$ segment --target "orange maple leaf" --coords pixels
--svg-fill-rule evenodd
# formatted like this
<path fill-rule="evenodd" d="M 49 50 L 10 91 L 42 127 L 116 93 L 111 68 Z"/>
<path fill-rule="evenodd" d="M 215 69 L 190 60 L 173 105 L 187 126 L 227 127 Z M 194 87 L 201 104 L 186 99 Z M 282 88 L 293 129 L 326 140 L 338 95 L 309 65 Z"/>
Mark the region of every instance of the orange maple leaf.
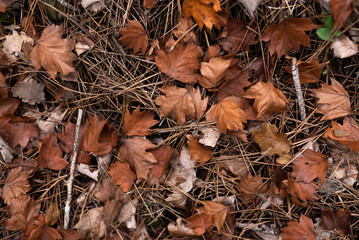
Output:
<path fill-rule="evenodd" d="M 31 187 L 28 180 L 29 179 L 32 172 L 33 171 L 23 171 L 22 167 L 18 167 L 16 168 L 11 170 L 7 176 L 4 186 L 2 190 L 3 191 L 2 196 L 3 199 L 6 204 L 11 205 L 15 198 L 19 197 L 22 194 L 26 194 L 31 188 Z"/>
<path fill-rule="evenodd" d="M 204 234 L 206 230 L 210 228 L 212 224 L 212 219 L 211 215 L 206 214 L 202 213 L 201 214 L 197 213 L 186 219 L 187 223 L 186 225 L 193 230 L 194 233 L 198 236 L 200 236 Z"/>
<path fill-rule="evenodd" d="M 268 27 L 264 32 L 260 39 L 263 41 L 270 41 L 269 46 L 269 51 L 272 56 L 275 52 L 279 58 L 287 53 L 290 49 L 295 49 L 299 51 L 301 45 L 308 47 L 310 47 L 310 38 L 305 33 L 305 31 L 309 31 L 317 28 L 317 25 L 313 23 L 311 19 L 305 18 L 296 18 L 294 19 L 286 19 L 278 24 Z"/>
<path fill-rule="evenodd" d="M 334 21 L 333 30 L 337 30 L 343 27 L 354 8 L 353 6 L 354 0 L 331 0 L 330 3 L 331 8 L 333 12 L 334 17 Z"/>
<path fill-rule="evenodd" d="M 152 134 L 149 130 L 149 128 L 158 123 L 158 120 L 153 119 L 155 118 L 154 114 L 150 111 L 140 111 L 139 106 L 138 108 L 134 110 L 132 114 L 129 112 L 127 108 L 125 113 L 124 120 L 123 131 L 124 129 L 124 134 L 128 136 L 144 136 Z"/>
<path fill-rule="evenodd" d="M 191 160 L 195 161 L 199 161 L 202 164 L 206 163 L 208 161 L 212 158 L 213 154 L 213 152 L 205 147 L 201 144 L 199 143 L 198 138 L 195 138 L 190 135 L 188 135 L 187 138 L 188 139 L 189 155 L 191 156 Z"/>
<path fill-rule="evenodd" d="M 224 77 L 231 63 L 231 60 L 227 60 L 219 57 L 214 57 L 209 60 L 209 62 L 203 62 L 202 61 L 200 70 L 203 77 L 199 78 L 199 83 L 204 87 L 208 89 L 213 91 L 222 86 L 224 79 Z"/>
<path fill-rule="evenodd" d="M 310 240 L 317 240 L 316 234 L 314 228 L 313 221 L 309 218 L 303 215 L 300 218 L 299 222 L 293 221 L 289 222 L 287 227 L 286 227 L 282 229 L 282 233 L 279 235 L 281 236 L 283 240 L 299 240 L 303 239 Z"/>
<path fill-rule="evenodd" d="M 124 163 L 117 161 L 111 165 L 109 169 L 108 173 L 112 178 L 112 179 L 116 185 L 120 185 L 120 187 L 121 191 L 126 192 L 130 191 L 131 188 L 133 183 L 136 179 L 136 175 L 131 169 L 129 163 L 126 162 Z"/>
<path fill-rule="evenodd" d="M 144 53 L 145 53 L 147 49 L 148 45 L 148 38 L 147 34 L 145 30 L 142 26 L 141 23 L 136 20 L 128 20 L 127 23 L 128 23 L 128 27 L 124 27 L 119 30 L 120 34 L 124 35 L 119 39 L 120 43 L 129 48 L 133 49 L 133 52 L 136 53 L 140 51 L 141 48 L 143 54 Z"/>
<path fill-rule="evenodd" d="M 201 201 L 201 203 L 205 206 L 196 209 L 198 213 L 203 214 L 211 215 L 213 223 L 217 228 L 217 229 L 219 233 L 223 226 L 226 218 L 229 211 L 229 208 L 223 204 L 211 201 Z"/>

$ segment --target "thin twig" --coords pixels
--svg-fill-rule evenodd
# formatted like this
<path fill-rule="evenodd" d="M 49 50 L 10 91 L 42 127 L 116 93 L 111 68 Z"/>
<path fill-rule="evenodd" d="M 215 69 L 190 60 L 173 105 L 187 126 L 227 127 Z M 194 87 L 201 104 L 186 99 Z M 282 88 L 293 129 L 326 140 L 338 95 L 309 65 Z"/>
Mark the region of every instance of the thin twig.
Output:
<path fill-rule="evenodd" d="M 83 113 L 82 109 L 79 109 L 78 112 L 76 127 L 75 137 L 73 149 L 73 153 L 71 161 L 70 174 L 69 179 L 67 183 L 67 190 L 68 190 L 66 203 L 65 208 L 64 224 L 64 228 L 67 229 L 69 224 L 70 214 L 70 205 L 72 198 L 72 187 L 74 178 L 75 166 L 78 153 L 78 148 L 79 134 L 81 123 Z"/>
<path fill-rule="evenodd" d="M 301 120 L 304 121 L 306 118 L 306 114 L 304 102 L 303 95 L 301 88 L 300 78 L 299 77 L 299 73 L 297 65 L 297 60 L 294 56 L 294 58 L 292 58 L 292 72 L 294 84 L 298 101 L 300 113 Z"/>

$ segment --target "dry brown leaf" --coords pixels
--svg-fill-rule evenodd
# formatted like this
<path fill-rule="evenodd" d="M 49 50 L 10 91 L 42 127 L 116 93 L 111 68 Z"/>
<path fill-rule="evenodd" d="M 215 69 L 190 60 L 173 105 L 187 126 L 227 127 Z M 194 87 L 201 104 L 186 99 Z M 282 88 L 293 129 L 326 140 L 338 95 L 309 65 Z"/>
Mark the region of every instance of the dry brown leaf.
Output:
<path fill-rule="evenodd" d="M 221 10 L 220 0 L 184 0 L 182 6 L 182 10 L 184 15 L 187 19 L 192 16 L 198 25 L 201 30 L 205 26 L 211 30 L 213 25 L 214 26 L 219 29 L 222 26 L 226 24 L 226 18 L 222 17 L 219 13 Z"/>
<path fill-rule="evenodd" d="M 8 8 L 15 2 L 19 0 L 0 0 L 0 12 L 5 12 L 6 10 L 6 8 Z"/>
<path fill-rule="evenodd" d="M 246 69 L 242 69 L 237 66 L 234 66 L 229 68 L 225 75 L 225 82 L 223 86 L 221 88 L 218 93 L 218 99 L 222 100 L 223 99 L 229 96 L 235 96 L 239 97 L 243 95 L 245 93 L 244 88 L 250 86 L 251 83 L 248 81 L 249 77 L 248 71 Z"/>
<path fill-rule="evenodd" d="M 267 83 L 259 82 L 249 88 L 243 96 L 245 98 L 254 99 L 254 108 L 258 113 L 257 117 L 262 117 L 263 115 L 275 112 L 282 112 L 286 110 L 286 105 L 288 101 L 282 92 L 276 88 L 274 86 L 271 82 Z"/>
<path fill-rule="evenodd" d="M 72 63 L 76 56 L 72 52 L 74 45 L 67 39 L 61 39 L 63 32 L 63 26 L 58 26 L 52 25 L 45 28 L 39 40 L 36 41 L 36 45 L 33 49 L 31 53 L 31 61 L 34 65 L 37 70 L 43 67 L 54 80 L 58 71 L 59 72 L 64 75 L 75 72 L 75 70 Z"/>
<path fill-rule="evenodd" d="M 20 102 L 18 99 L 14 98 L 0 98 L 0 118 L 6 115 L 13 115 L 14 113 L 18 107 L 20 103 Z"/>
<path fill-rule="evenodd" d="M 308 62 L 306 62 L 298 60 L 297 63 L 300 81 L 301 84 L 319 82 L 321 74 L 321 67 L 315 57 Z M 285 66 L 284 69 L 286 72 L 292 74 L 291 66 Z M 293 78 L 290 78 L 290 82 L 293 83 Z M 291 59 L 287 61 L 291 64 Z"/>
<path fill-rule="evenodd" d="M 190 135 L 188 135 L 187 138 L 188 139 L 189 155 L 191 156 L 191 160 L 200 162 L 200 164 L 204 164 L 205 163 L 211 159 L 213 155 L 213 152 L 205 147 L 199 143 L 198 139 L 193 137 Z"/>
<path fill-rule="evenodd" d="M 286 227 L 282 229 L 282 233 L 279 235 L 281 236 L 283 240 L 299 240 L 303 239 L 310 240 L 317 240 L 316 233 L 314 229 L 313 221 L 309 218 L 303 215 L 300 218 L 299 222 L 293 221 L 289 222 L 287 227 Z"/>
<path fill-rule="evenodd" d="M 288 179 L 283 181 L 283 185 L 287 187 L 287 192 L 291 195 L 291 199 L 295 205 L 307 206 L 307 200 L 317 200 L 318 198 L 316 194 L 318 187 L 314 182 L 307 183 L 303 182 L 295 182 L 293 178 L 289 176 Z M 299 201 L 301 200 L 302 202 Z"/>
<path fill-rule="evenodd" d="M 61 239 L 61 235 L 55 229 L 50 227 L 45 223 L 45 219 L 44 215 L 38 215 L 34 220 L 29 227 L 25 230 L 24 234 L 27 238 L 28 239 L 49 240 L 56 240 Z"/>
<path fill-rule="evenodd" d="M 174 149 L 168 145 L 164 145 L 159 148 L 151 150 L 148 151 L 151 152 L 153 154 L 157 161 L 150 170 L 151 170 L 152 174 L 157 178 L 159 178 L 164 174 L 168 164 L 175 155 L 178 155 L 178 152 Z"/>
<path fill-rule="evenodd" d="M 207 214 L 201 213 L 197 213 L 190 217 L 191 218 L 186 219 L 187 223 L 186 226 L 190 228 L 193 232 L 195 235 L 200 236 L 204 234 L 206 230 L 210 228 L 212 224 L 212 216 Z"/>
<path fill-rule="evenodd" d="M 318 111 L 325 115 L 320 120 L 330 120 L 348 115 L 351 113 L 350 100 L 349 94 L 339 82 L 332 78 L 331 81 L 332 85 L 325 84 L 321 84 L 321 88 L 310 90 L 313 92 L 315 97 L 319 99 L 317 103 L 318 103 Z"/>
<path fill-rule="evenodd" d="M 312 181 L 316 178 L 318 178 L 322 184 L 323 183 L 327 174 L 328 166 L 328 160 L 325 155 L 315 151 L 308 149 L 303 152 L 301 156 L 297 157 L 293 164 L 293 171 L 291 175 L 296 178 L 296 181 L 302 181 L 308 183 Z"/>
<path fill-rule="evenodd" d="M 103 178 L 101 182 L 97 185 L 94 191 L 94 195 L 97 200 L 102 202 L 104 203 L 112 199 L 115 199 L 122 198 L 122 193 L 118 189 L 111 179 L 106 177 L 107 178 Z"/>
<path fill-rule="evenodd" d="M 334 18 L 334 23 L 332 31 L 333 30 L 338 30 L 342 27 L 343 27 L 354 8 L 353 9 L 353 4 L 354 0 L 330 0 L 330 6 L 333 12 Z"/>
<path fill-rule="evenodd" d="M 133 183 L 136 179 L 136 175 L 131 169 L 129 163 L 124 163 L 117 161 L 111 165 L 108 172 L 115 184 L 120 186 L 121 191 L 126 192 L 130 191 L 131 188 Z"/>
<path fill-rule="evenodd" d="M 321 212 L 321 224 L 323 228 L 324 229 L 329 230 L 333 230 L 335 229 L 342 234 L 347 235 L 351 233 L 350 223 L 351 215 L 349 209 L 340 209 L 336 211 L 322 209 Z"/>
<path fill-rule="evenodd" d="M 11 205 L 15 198 L 18 198 L 20 195 L 25 194 L 31 189 L 31 187 L 28 180 L 29 179 L 31 174 L 32 174 L 32 171 L 23 171 L 22 167 L 18 167 L 16 168 L 11 170 L 6 178 L 4 186 L 2 190 L 2 197 L 5 203 L 9 205 Z"/>
<path fill-rule="evenodd" d="M 141 48 L 143 54 L 144 53 L 145 53 L 147 49 L 148 45 L 148 37 L 146 32 L 141 23 L 136 20 L 128 20 L 127 23 L 128 23 L 128 27 L 124 27 L 119 30 L 120 34 L 124 35 L 119 39 L 120 43 L 127 47 L 131 49 L 133 49 L 134 54 L 135 54 L 140 51 Z"/>
<path fill-rule="evenodd" d="M 159 121 L 154 119 L 154 114 L 150 111 L 140 111 L 139 107 L 132 112 L 132 115 L 127 108 L 125 113 L 124 120 L 124 124 L 123 126 L 124 134 L 128 136 L 144 136 L 152 134 L 149 130 L 152 126 L 157 124 L 158 122 Z"/>
<path fill-rule="evenodd" d="M 284 55 L 286 55 L 289 50 L 293 49 L 300 50 L 300 45 L 310 47 L 310 38 L 305 33 L 305 31 L 309 31 L 317 28 L 317 25 L 313 23 L 311 19 L 307 18 L 296 18 L 292 19 L 286 19 L 278 24 L 269 26 L 264 32 L 260 39 L 263 41 L 270 41 L 269 45 L 269 49 L 270 55 L 274 55 L 275 52 L 279 58 Z"/>
<path fill-rule="evenodd" d="M 166 95 L 156 97 L 155 103 L 160 106 L 159 113 L 160 111 L 160 117 L 164 117 L 169 116 L 177 120 L 179 125 L 183 125 L 185 122 L 188 115 L 195 119 L 199 120 L 203 114 L 207 107 L 208 97 L 201 99 L 201 94 L 199 88 L 196 89 L 192 87 L 188 89 L 184 88 L 180 88 L 175 86 L 166 86 L 159 89 Z"/>
<path fill-rule="evenodd" d="M 231 63 L 231 60 L 226 60 L 222 58 L 218 57 L 214 58 L 211 58 L 207 64 L 207 62 L 203 62 L 202 61 L 200 70 L 203 77 L 199 78 L 199 83 L 204 87 L 210 90 L 216 90 L 216 89 L 221 87 L 223 83 L 224 77 Z"/>
<path fill-rule="evenodd" d="M 219 131 L 225 134 L 229 131 L 234 131 L 243 130 L 243 123 L 246 123 L 246 117 L 244 113 L 241 108 L 241 103 L 239 99 L 234 97 L 227 97 L 211 107 L 211 108 L 208 112 L 206 117 L 207 121 L 216 122 Z"/>
<path fill-rule="evenodd" d="M 195 209 L 201 214 L 206 214 L 211 216 L 213 223 L 217 228 L 219 234 L 224 224 L 226 218 L 229 211 L 229 208 L 223 204 L 211 201 L 201 201 L 201 203 L 205 206 L 203 207 Z"/>
<path fill-rule="evenodd" d="M 192 20 L 191 19 L 187 19 L 180 16 L 178 18 L 178 22 L 177 26 L 175 30 L 173 30 L 173 33 L 176 37 L 178 39 L 182 37 L 181 41 L 186 42 L 190 42 L 194 44 L 196 44 L 198 43 L 197 36 L 194 30 L 192 30 L 187 33 L 187 32 L 194 24 Z M 186 35 L 183 37 L 181 36 Z"/>
<path fill-rule="evenodd" d="M 45 101 L 44 85 L 36 82 L 33 78 L 27 78 L 23 81 L 22 81 L 13 87 L 11 90 L 13 96 L 21 98 L 23 102 L 28 103 L 31 105 L 35 105 L 35 103 L 40 103 Z"/>
<path fill-rule="evenodd" d="M 45 221 L 46 225 L 50 225 L 49 226 L 53 225 L 59 220 L 60 216 L 60 212 L 58 208 L 58 206 L 56 202 L 52 202 L 47 210 L 45 217 Z"/>
<path fill-rule="evenodd" d="M 153 154 L 151 152 L 147 152 L 147 150 L 156 148 L 156 146 L 148 140 L 143 138 L 131 138 L 125 140 L 121 147 L 119 151 L 119 158 L 125 160 L 130 163 L 131 166 L 135 171 L 138 179 L 142 178 L 147 179 L 148 173 L 157 161 Z"/>
<path fill-rule="evenodd" d="M 178 44 L 174 47 L 173 51 L 165 51 L 161 49 L 156 50 L 157 54 L 155 58 L 156 65 L 158 66 L 160 70 L 168 76 L 177 80 L 184 83 L 194 83 L 198 80 L 200 76 L 197 72 L 200 68 L 200 58 L 202 57 L 203 53 L 202 49 L 196 45 L 192 43 L 187 43 L 186 45 L 182 44 Z"/>
<path fill-rule="evenodd" d="M 48 168 L 54 170 L 62 170 L 66 168 L 66 167 L 69 163 L 63 157 L 62 159 L 63 152 L 59 145 L 58 146 L 57 138 L 53 135 L 49 133 L 43 139 L 39 148 L 39 154 L 37 159 L 38 167 L 41 168 Z"/>
<path fill-rule="evenodd" d="M 259 175 L 252 176 L 249 172 L 247 175 L 241 177 L 240 181 L 238 185 L 238 190 L 242 193 L 243 199 L 243 201 L 247 203 L 251 202 L 255 200 L 259 194 L 264 192 L 267 190 L 267 186 L 263 183 L 262 177 Z"/>
<path fill-rule="evenodd" d="M 144 0 L 143 4 L 144 8 L 149 9 L 150 9 L 154 8 L 156 4 L 156 0 Z"/>
<path fill-rule="evenodd" d="M 57 228 L 58 233 L 60 234 L 63 240 L 77 240 L 81 239 L 81 234 L 78 232 L 74 230 L 67 230 L 65 229 L 59 224 Z"/>

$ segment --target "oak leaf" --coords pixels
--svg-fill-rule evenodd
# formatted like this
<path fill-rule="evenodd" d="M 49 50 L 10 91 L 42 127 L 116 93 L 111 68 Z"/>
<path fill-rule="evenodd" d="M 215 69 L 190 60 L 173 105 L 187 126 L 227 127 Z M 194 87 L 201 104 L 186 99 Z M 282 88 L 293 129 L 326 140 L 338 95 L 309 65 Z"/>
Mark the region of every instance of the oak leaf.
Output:
<path fill-rule="evenodd" d="M 148 37 L 146 32 L 141 23 L 136 20 L 128 20 L 127 23 L 128 23 L 128 27 L 124 27 L 119 30 L 120 34 L 124 35 L 119 39 L 120 43 L 127 47 L 132 49 L 135 54 L 140 51 L 141 48 L 143 54 L 144 53 L 145 53 L 147 49 L 148 45 Z"/>
<path fill-rule="evenodd" d="M 228 130 L 231 131 L 243 130 L 243 123 L 246 123 L 246 117 L 244 113 L 241 108 L 241 103 L 239 99 L 234 97 L 227 97 L 211 107 L 206 116 L 207 121 L 216 122 L 219 131 L 226 134 Z"/>
<path fill-rule="evenodd" d="M 342 234 L 346 235 L 350 234 L 351 231 L 350 224 L 351 215 L 349 210 L 347 209 L 340 209 L 336 211 L 322 209 L 321 212 L 321 224 L 323 228 L 324 229 L 329 230 L 333 230 L 335 229 Z"/>
<path fill-rule="evenodd" d="M 147 152 L 147 150 L 156 148 L 156 146 L 148 140 L 143 138 L 129 138 L 131 139 L 126 139 L 120 148 L 119 153 L 119 158 L 123 159 L 130 163 L 131 167 L 136 171 L 137 178 L 142 178 L 147 179 L 148 173 L 157 161 L 153 154 L 151 152 Z"/>
<path fill-rule="evenodd" d="M 155 118 L 154 114 L 150 111 L 140 111 L 139 107 L 133 111 L 132 114 L 126 109 L 123 128 L 124 130 L 124 134 L 128 136 L 144 136 L 152 134 L 149 130 L 149 128 L 158 123 L 158 120 L 153 119 Z"/>
<path fill-rule="evenodd" d="M 0 0 L 0 12 L 4 12 L 7 10 L 5 9 L 9 7 L 15 2 L 19 0 L 17 0 Z"/>
<path fill-rule="evenodd" d="M 326 128 L 324 137 L 329 138 L 342 144 L 345 146 L 349 147 L 352 151 L 359 152 L 359 128 L 353 125 L 351 122 L 350 118 L 346 117 L 345 117 L 343 121 L 343 125 L 340 124 L 334 121 L 332 121 L 332 128 L 327 129 Z"/>
<path fill-rule="evenodd" d="M 183 125 L 186 120 L 186 116 L 191 116 L 191 118 L 199 120 L 205 111 L 207 107 L 208 97 L 202 99 L 201 94 L 199 88 L 181 88 L 174 86 L 166 86 L 159 89 L 166 95 L 156 97 L 155 103 L 160 106 L 159 113 L 160 111 L 160 117 L 164 117 L 169 116 L 177 120 L 179 125 Z"/>
<path fill-rule="evenodd" d="M 18 99 L 14 98 L 0 98 L 0 118 L 6 115 L 13 115 L 14 113 L 18 107 L 20 103 L 20 102 Z"/>
<path fill-rule="evenodd" d="M 228 69 L 226 73 L 224 78 L 225 82 L 218 92 L 218 99 L 221 100 L 229 96 L 234 96 L 239 97 L 243 95 L 245 93 L 244 88 L 250 86 L 251 83 L 248 81 L 249 77 L 248 71 L 246 69 L 242 69 L 237 66 L 233 66 Z"/>
<path fill-rule="evenodd" d="M 211 216 L 213 223 L 217 228 L 217 229 L 219 233 L 224 224 L 226 218 L 229 211 L 229 208 L 223 204 L 211 201 L 201 201 L 201 203 L 205 206 L 196 209 L 198 213 L 202 214 L 206 214 Z"/>
<path fill-rule="evenodd" d="M 173 51 L 165 51 L 161 49 L 157 49 L 157 54 L 155 57 L 155 61 L 160 70 L 168 76 L 177 80 L 184 83 L 194 83 L 198 80 L 200 76 L 197 72 L 200 68 L 200 58 L 202 57 L 203 53 L 202 49 L 196 45 L 191 43 L 187 43 L 186 45 L 182 44 L 178 44 L 174 47 Z"/>
<path fill-rule="evenodd" d="M 204 234 L 206 230 L 210 228 L 212 224 L 212 216 L 204 213 L 197 213 L 187 219 L 186 218 L 187 223 L 186 226 L 188 226 L 193 231 L 195 235 L 200 236 Z"/>
<path fill-rule="evenodd" d="M 37 70 L 43 67 L 54 80 L 58 71 L 59 72 L 64 75 L 75 72 L 72 61 L 74 60 L 75 56 L 72 52 L 74 45 L 69 40 L 65 39 L 61 39 L 63 32 L 63 26 L 58 26 L 52 25 L 45 28 L 39 40 L 36 41 L 36 45 L 33 49 L 30 56 L 32 62 Z"/>
<path fill-rule="evenodd" d="M 198 139 L 193 137 L 190 134 L 188 137 L 187 135 L 189 151 L 189 155 L 191 156 L 191 160 L 200 162 L 200 164 L 204 164 L 205 163 L 211 159 L 213 155 L 213 152 L 205 147 L 199 143 Z"/>
<path fill-rule="evenodd" d="M 258 113 L 257 117 L 262 117 L 263 115 L 275 112 L 282 112 L 286 110 L 286 105 L 288 101 L 282 92 L 276 88 L 274 86 L 271 82 L 267 83 L 259 82 L 252 86 L 244 93 L 243 98 L 254 99 L 254 108 Z"/>
<path fill-rule="evenodd" d="M 58 146 L 57 138 L 53 135 L 49 133 L 43 138 L 43 139 L 39 148 L 40 149 L 38 158 L 37 159 L 38 167 L 41 168 L 48 168 L 54 170 L 61 170 L 66 168 L 66 167 L 69 163 L 63 157 L 62 159 L 63 152 L 59 145 Z"/>
<path fill-rule="evenodd" d="M 20 195 L 25 194 L 31 189 L 31 187 L 28 180 L 29 179 L 31 174 L 32 174 L 32 171 L 23 171 L 22 167 L 18 167 L 16 168 L 11 170 L 6 178 L 4 186 L 2 190 L 2 197 L 5 203 L 9 205 L 11 205 L 15 198 L 18 198 Z"/>
<path fill-rule="evenodd" d="M 249 29 L 249 26 L 245 23 L 241 22 L 236 18 L 230 18 L 227 23 L 227 33 L 226 37 L 218 39 L 218 42 L 222 49 L 230 53 L 234 54 L 238 51 L 249 51 L 249 45 L 252 44 L 256 43 L 255 38 L 255 33 Z"/>
<path fill-rule="evenodd" d="M 354 8 L 353 5 L 354 0 L 330 0 L 330 6 L 333 12 L 334 18 L 334 23 L 332 31 L 333 30 L 338 30 L 342 27 L 343 27 Z"/>
<path fill-rule="evenodd" d="M 242 193 L 243 201 L 247 203 L 255 200 L 259 194 L 264 192 L 267 190 L 267 186 L 263 183 L 262 177 L 259 175 L 252 176 L 249 172 L 247 175 L 242 176 L 238 185 L 238 190 Z"/>
<path fill-rule="evenodd" d="M 178 154 L 175 149 L 174 149 L 168 145 L 164 145 L 159 148 L 150 150 L 148 151 L 151 152 L 153 154 L 157 161 L 150 170 L 151 170 L 152 174 L 157 178 L 159 178 L 164 174 L 167 167 L 167 166 L 173 157 Z"/>
<path fill-rule="evenodd" d="M 315 57 L 308 62 L 306 62 L 298 60 L 297 63 L 300 81 L 301 84 L 319 82 L 321 74 L 321 67 Z M 283 68 L 286 72 L 292 74 L 291 66 L 287 66 Z M 293 83 L 293 78 L 290 78 L 290 82 Z M 287 61 L 290 63 L 291 65 L 291 61 Z"/>
<path fill-rule="evenodd" d="M 109 169 L 108 173 L 112 178 L 112 179 L 116 185 L 120 185 L 120 187 L 121 191 L 126 192 L 130 191 L 131 188 L 133 183 L 136 179 L 136 175 L 131 169 L 129 163 L 126 162 L 124 163 L 117 161 L 111 165 Z"/>
<path fill-rule="evenodd" d="M 194 24 L 192 20 L 191 19 L 187 19 L 180 16 L 178 18 L 178 23 L 176 27 L 177 28 L 173 30 L 173 33 L 176 37 L 178 39 L 182 37 L 181 41 L 186 42 L 193 42 L 191 43 L 196 44 L 198 43 L 197 36 L 194 30 L 191 30 L 191 31 L 187 33 L 189 30 Z M 185 35 L 184 36 L 184 37 L 181 36 Z"/>
<path fill-rule="evenodd" d="M 316 234 L 314 229 L 314 225 L 312 221 L 309 217 L 302 215 L 300 218 L 299 222 L 295 221 L 288 222 L 288 226 L 282 229 L 282 233 L 279 235 L 281 236 L 283 240 L 300 240 L 304 239 L 309 240 L 317 240 Z"/>
<path fill-rule="evenodd" d="M 318 111 L 325 115 L 320 120 L 330 120 L 348 115 L 351 113 L 350 100 L 348 92 L 344 88 L 339 82 L 332 78 L 331 81 L 332 85 L 325 84 L 321 84 L 321 88 L 311 90 L 315 96 L 315 97 L 319 99 L 317 103 L 318 103 Z"/>
<path fill-rule="evenodd" d="M 204 87 L 210 90 L 216 90 L 216 89 L 221 87 L 223 83 L 225 74 L 231 63 L 231 60 L 226 60 L 222 58 L 218 57 L 214 58 L 211 58 L 207 64 L 207 62 L 203 62 L 202 61 L 200 70 L 203 77 L 199 78 L 199 83 Z"/>
<path fill-rule="evenodd" d="M 274 55 L 275 52 L 279 58 L 284 55 L 290 50 L 293 49 L 300 50 L 300 45 L 310 47 L 310 38 L 305 33 L 305 31 L 309 31 L 317 28 L 317 25 L 313 23 L 311 19 L 307 18 L 296 18 L 292 19 L 286 19 L 278 24 L 272 25 L 267 28 L 264 32 L 260 39 L 263 41 L 270 41 L 269 45 L 269 49 L 270 55 Z"/>
<path fill-rule="evenodd" d="M 306 149 L 302 154 L 302 155 L 296 158 L 293 163 L 293 169 L 292 176 L 296 178 L 296 181 L 302 181 L 308 183 L 312 181 L 317 177 L 321 183 L 323 183 L 327 174 L 328 165 L 328 161 L 325 155 L 314 151 L 310 149 Z"/>
<path fill-rule="evenodd" d="M 219 13 L 221 10 L 220 0 L 184 0 L 182 7 L 183 14 L 187 19 L 192 16 L 198 25 L 201 30 L 205 26 L 211 30 L 213 25 L 218 28 L 226 24 L 226 18 L 222 17 Z"/>

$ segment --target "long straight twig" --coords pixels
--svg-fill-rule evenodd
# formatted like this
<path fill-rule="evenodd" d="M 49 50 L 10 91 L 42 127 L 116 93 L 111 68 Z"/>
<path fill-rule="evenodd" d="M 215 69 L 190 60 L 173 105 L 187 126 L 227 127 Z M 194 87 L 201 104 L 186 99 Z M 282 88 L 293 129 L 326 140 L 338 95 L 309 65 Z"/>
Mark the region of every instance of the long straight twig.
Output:
<path fill-rule="evenodd" d="M 81 123 L 83 113 L 82 109 L 78 109 L 78 115 L 77 119 L 75 136 L 73 150 L 73 154 L 71 159 L 70 174 L 69 179 L 67 183 L 67 198 L 65 208 L 64 224 L 64 228 L 67 229 L 69 224 L 70 214 L 70 205 L 72 198 L 72 187 L 74 178 L 75 166 L 78 153 L 78 148 L 79 134 Z"/>
<path fill-rule="evenodd" d="M 301 120 L 304 121 L 306 118 L 306 114 L 304 102 L 303 95 L 301 88 L 300 78 L 299 77 L 299 73 L 297 65 L 297 60 L 294 56 L 292 59 L 292 72 L 293 80 L 296 91 L 300 113 Z"/>

